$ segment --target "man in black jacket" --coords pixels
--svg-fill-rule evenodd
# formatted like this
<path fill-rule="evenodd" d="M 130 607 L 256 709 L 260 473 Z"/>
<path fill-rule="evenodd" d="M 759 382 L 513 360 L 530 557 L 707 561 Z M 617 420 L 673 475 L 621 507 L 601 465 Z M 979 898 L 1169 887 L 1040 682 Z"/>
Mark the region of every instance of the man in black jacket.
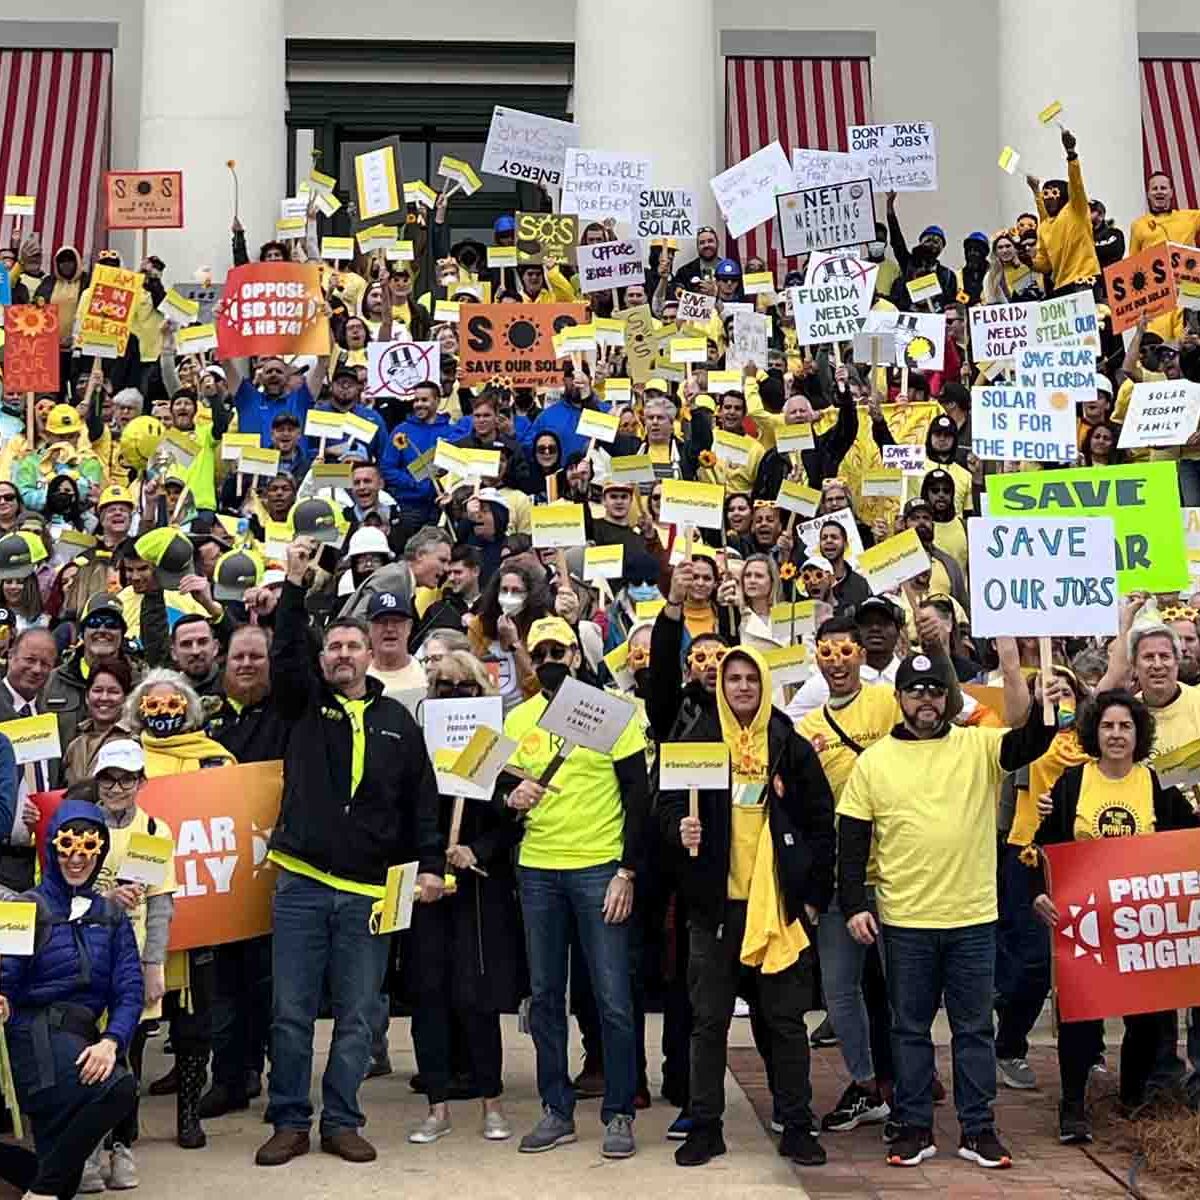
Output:
<path fill-rule="evenodd" d="M 388 867 L 417 860 L 416 899 L 433 903 L 443 894 L 444 848 L 438 829 L 437 787 L 420 728 L 400 703 L 384 696 L 382 684 L 366 675 L 371 659 L 368 631 L 359 620 L 338 617 L 326 629 L 317 673 L 308 656 L 304 588 L 318 545 L 306 537 L 288 547 L 287 574 L 276 617 L 276 636 L 271 652 L 271 685 L 283 718 L 293 725 L 284 760 L 284 791 L 279 819 L 271 836 L 269 858 L 279 869 L 274 900 L 274 993 L 269 1118 L 276 1131 L 255 1155 L 258 1165 L 280 1165 L 308 1151 L 313 1030 L 327 973 L 335 1015 L 333 1037 L 323 1081 L 321 1149 L 351 1162 L 373 1162 L 377 1152 L 357 1131 L 365 1122 L 357 1096 L 370 1056 L 372 1020 L 383 981 L 389 940 L 369 932 L 373 901 L 383 898 Z"/>
<path fill-rule="evenodd" d="M 659 799 L 663 830 L 671 846 L 693 852 L 680 860 L 680 889 L 689 906 L 689 988 L 694 1016 L 691 1062 L 691 1133 L 675 1155 L 678 1165 L 701 1165 L 725 1150 L 722 1134 L 727 1037 L 743 965 L 762 968 L 756 978 L 761 1015 L 771 1031 L 775 1101 L 784 1126 L 779 1153 L 807 1166 L 825 1163 L 825 1153 L 813 1136 L 808 1038 L 803 1015 L 812 1003 L 812 957 L 809 938 L 818 914 L 832 898 L 834 861 L 833 796 L 814 750 L 795 730 L 787 716 L 772 707 L 770 670 L 755 650 L 739 646 L 721 660 L 717 688 L 717 714 L 696 721 L 683 741 L 729 744 L 732 758 L 732 786 L 699 792 L 699 817 L 690 816 L 688 792 L 664 791 Z M 787 922 L 782 930 L 768 934 L 762 905 L 748 903 L 760 887 L 766 889 Z"/>

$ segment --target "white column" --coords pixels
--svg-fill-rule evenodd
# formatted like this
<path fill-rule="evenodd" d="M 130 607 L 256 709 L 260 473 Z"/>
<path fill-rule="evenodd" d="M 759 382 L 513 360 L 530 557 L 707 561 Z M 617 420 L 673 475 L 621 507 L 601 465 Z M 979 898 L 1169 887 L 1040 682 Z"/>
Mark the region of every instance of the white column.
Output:
<path fill-rule="evenodd" d="M 167 264 L 166 281 L 191 280 L 198 266 L 209 265 L 220 280 L 231 262 L 230 231 L 234 201 L 233 180 L 226 161 L 235 160 L 240 184 L 239 209 L 253 259 L 259 244 L 273 237 L 286 182 L 285 0 L 144 0 L 143 79 L 139 163 L 141 169 L 183 169 L 185 228 L 177 231 L 150 231 L 149 245 Z"/>
<path fill-rule="evenodd" d="M 1011 178 L 996 168 L 1001 185 L 1002 212 L 1005 221 L 1033 208 L 1024 177 L 1027 172 L 1045 178 L 1066 178 L 1066 165 L 1057 125 L 1040 126 L 1037 113 L 1057 99 L 1065 106 L 1059 121 L 1079 139 L 1077 148 L 1089 196 L 1105 203 L 1108 216 L 1127 232 L 1132 219 L 1144 211 L 1140 89 L 1137 34 L 1138 0 L 1106 0 L 1102 12 L 1071 3 L 1046 3 L 1041 0 L 1000 0 L 997 57 L 999 69 L 999 133 L 991 167 L 1004 144 L 1013 146 L 1023 155 L 1016 175 Z"/>
<path fill-rule="evenodd" d="M 576 0 L 575 35 L 574 118 L 581 128 L 581 146 L 641 154 L 652 159 L 652 182 L 655 187 L 689 189 L 696 195 L 700 224 L 715 224 L 716 208 L 708 181 L 717 173 L 720 156 L 715 101 L 718 83 L 712 0 Z M 690 256 L 691 245 L 681 246 L 681 255 Z"/>

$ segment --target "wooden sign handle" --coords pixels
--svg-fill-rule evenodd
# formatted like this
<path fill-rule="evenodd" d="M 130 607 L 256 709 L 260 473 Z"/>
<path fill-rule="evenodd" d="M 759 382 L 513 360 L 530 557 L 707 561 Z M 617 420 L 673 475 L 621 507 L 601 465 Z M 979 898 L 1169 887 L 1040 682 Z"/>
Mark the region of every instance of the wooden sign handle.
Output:
<path fill-rule="evenodd" d="M 458 845 L 465 806 L 465 798 L 457 795 L 454 799 L 451 822 L 447 845 L 453 846 Z"/>
<path fill-rule="evenodd" d="M 698 789 L 692 786 L 689 790 L 689 817 L 693 819 L 699 819 L 699 806 Z M 698 857 L 699 851 L 699 846 L 694 846 L 689 848 L 689 853 L 690 857 L 694 858 Z"/>

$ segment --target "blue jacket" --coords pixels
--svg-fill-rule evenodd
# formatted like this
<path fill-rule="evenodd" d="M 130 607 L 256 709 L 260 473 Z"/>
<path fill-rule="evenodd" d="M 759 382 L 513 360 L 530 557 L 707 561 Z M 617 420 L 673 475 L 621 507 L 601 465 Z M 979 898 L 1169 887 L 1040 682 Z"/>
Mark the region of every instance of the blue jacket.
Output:
<path fill-rule="evenodd" d="M 385 444 L 381 460 L 381 469 L 387 490 L 401 509 L 420 509 L 432 514 L 436 508 L 434 484 L 429 480 L 415 481 L 406 466 L 434 446 L 439 439 L 452 440 L 449 414 L 439 413 L 431 423 L 410 418 L 396 426 Z M 403 435 L 404 449 L 399 448 L 396 443 L 402 440 L 399 435 Z"/>
<path fill-rule="evenodd" d="M 589 439 L 579 436 L 575 433 L 582 407 L 561 399 L 543 410 L 533 424 L 527 445 L 532 446 L 541 432 L 551 432 L 557 435 L 561 444 L 564 463 L 572 454 L 584 455 L 587 451 Z M 600 411 L 608 412 L 610 405 L 598 403 L 594 406 Z"/>
<path fill-rule="evenodd" d="M 243 434 L 257 434 L 264 448 L 271 448 L 271 423 L 276 414 L 285 410 L 294 414 L 303 428 L 307 414 L 313 403 L 308 387 L 304 385 L 278 399 L 271 399 L 257 389 L 249 379 L 243 379 L 233 397 L 233 404 L 238 416 L 238 431 Z"/>
<path fill-rule="evenodd" d="M 97 1019 L 107 1011 L 106 1033 L 117 1039 L 119 1052 L 125 1053 L 140 1019 L 144 1001 L 143 975 L 133 928 L 127 916 L 96 893 L 90 884 L 74 889 L 63 878 L 54 849 L 49 847 L 43 881 L 26 896 L 38 904 L 38 935 L 32 957 L 4 956 L 0 963 L 0 991 L 11 1003 L 13 1028 L 32 1025 L 41 1010 L 54 1003 L 69 1003 L 86 1007 Z M 109 847 L 109 836 L 99 809 L 86 801 L 73 800 L 62 803 L 51 820 L 47 836 L 51 842 L 65 822 L 87 820 L 100 830 L 104 845 L 91 878 L 96 878 Z M 88 911 L 76 921 L 68 920 L 74 897 L 88 897 L 92 903 Z"/>
<path fill-rule="evenodd" d="M 19 778 L 14 752 L 10 741 L 7 736 L 0 734 L 0 830 L 11 830 L 14 821 Z"/>

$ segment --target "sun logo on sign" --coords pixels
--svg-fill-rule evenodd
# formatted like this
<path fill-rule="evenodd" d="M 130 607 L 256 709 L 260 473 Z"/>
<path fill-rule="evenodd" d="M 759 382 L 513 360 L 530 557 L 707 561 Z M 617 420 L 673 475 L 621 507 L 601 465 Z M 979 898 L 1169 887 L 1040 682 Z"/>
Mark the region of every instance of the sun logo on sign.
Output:
<path fill-rule="evenodd" d="M 528 351 L 537 343 L 539 335 L 538 327 L 535 323 L 523 317 L 519 317 L 509 323 L 504 330 L 504 337 L 510 347 L 515 350 L 523 352 Z"/>
<path fill-rule="evenodd" d="M 1133 291 L 1137 293 L 1145 291 L 1148 285 L 1148 281 L 1145 271 L 1138 269 L 1132 273 L 1130 280 L 1130 285 Z"/>
<path fill-rule="evenodd" d="M 1065 392 L 1059 391 L 1054 391 L 1049 398 L 1049 403 L 1051 408 L 1057 411 L 1063 411 L 1067 409 L 1070 403 L 1070 398 Z"/>
<path fill-rule="evenodd" d="M 1099 917 L 1095 906 L 1096 902 L 1095 893 L 1090 893 L 1085 906 L 1072 904 L 1067 907 L 1072 923 L 1058 929 L 1061 935 L 1074 943 L 1074 958 L 1081 958 L 1090 952 L 1096 963 L 1102 965 L 1104 961 L 1100 952 Z"/>
<path fill-rule="evenodd" d="M 935 346 L 931 339 L 922 335 L 918 335 L 910 339 L 905 348 L 904 353 L 907 364 L 910 368 L 917 368 L 932 361 L 935 355 Z"/>

